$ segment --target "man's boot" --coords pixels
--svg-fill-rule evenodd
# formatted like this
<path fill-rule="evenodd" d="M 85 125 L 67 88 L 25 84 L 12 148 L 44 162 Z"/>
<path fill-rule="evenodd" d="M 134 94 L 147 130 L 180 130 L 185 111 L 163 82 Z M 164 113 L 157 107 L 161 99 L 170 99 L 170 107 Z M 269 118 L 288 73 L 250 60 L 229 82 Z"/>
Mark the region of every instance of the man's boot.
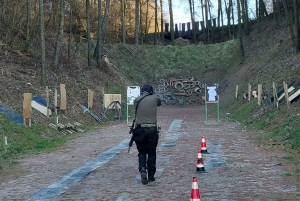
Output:
<path fill-rule="evenodd" d="M 140 171 L 141 175 L 141 183 L 145 185 L 148 184 L 147 174 L 146 169 L 145 167 L 142 167 Z"/>
<path fill-rule="evenodd" d="M 148 182 L 154 182 L 155 180 L 154 176 L 156 171 L 156 167 L 151 167 L 149 168 L 148 166 Z"/>

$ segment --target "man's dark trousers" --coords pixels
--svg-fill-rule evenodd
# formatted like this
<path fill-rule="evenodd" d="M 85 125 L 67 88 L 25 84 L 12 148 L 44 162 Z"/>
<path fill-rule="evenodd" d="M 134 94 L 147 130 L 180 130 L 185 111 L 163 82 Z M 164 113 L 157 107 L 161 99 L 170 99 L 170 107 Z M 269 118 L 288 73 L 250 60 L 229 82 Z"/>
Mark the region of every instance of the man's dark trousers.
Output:
<path fill-rule="evenodd" d="M 142 129 L 145 139 L 143 142 L 138 142 L 136 143 L 139 154 L 138 153 L 139 163 L 139 170 L 140 172 L 142 167 L 147 167 L 148 171 L 148 179 L 150 180 L 154 180 L 154 175 L 156 171 L 156 150 L 158 143 L 158 138 L 157 127 L 147 127 Z M 148 158 L 147 160 L 147 156 L 148 154 Z"/>

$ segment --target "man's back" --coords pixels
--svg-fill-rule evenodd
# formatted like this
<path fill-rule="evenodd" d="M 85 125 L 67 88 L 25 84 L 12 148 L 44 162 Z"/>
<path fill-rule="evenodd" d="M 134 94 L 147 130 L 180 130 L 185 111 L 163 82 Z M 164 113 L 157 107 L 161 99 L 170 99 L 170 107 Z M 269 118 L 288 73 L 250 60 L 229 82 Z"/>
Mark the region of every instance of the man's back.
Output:
<path fill-rule="evenodd" d="M 147 93 L 143 93 L 143 95 L 137 98 L 136 101 L 138 101 L 144 96 L 146 95 L 148 96 L 142 99 L 144 100 L 141 100 L 138 106 L 136 117 L 136 123 L 139 124 L 156 124 L 157 122 L 157 117 L 156 119 L 157 113 L 157 106 L 159 106 L 161 105 L 161 101 L 153 95 L 147 95 L 149 93 L 145 92 Z"/>

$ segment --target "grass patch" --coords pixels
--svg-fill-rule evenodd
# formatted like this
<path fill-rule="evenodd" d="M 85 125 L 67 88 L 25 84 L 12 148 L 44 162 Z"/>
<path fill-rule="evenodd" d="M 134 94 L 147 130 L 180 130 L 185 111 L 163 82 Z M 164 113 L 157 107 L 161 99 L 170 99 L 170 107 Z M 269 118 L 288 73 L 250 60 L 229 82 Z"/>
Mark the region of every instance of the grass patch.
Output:
<path fill-rule="evenodd" d="M 6 114 L 0 113 L 0 134 L 1 138 L 0 149 L 0 169 L 9 168 L 19 163 L 15 159 L 19 158 L 21 155 L 25 154 L 38 153 L 42 151 L 51 149 L 60 146 L 66 142 L 66 137 L 62 137 L 59 135 L 55 136 L 53 135 L 56 131 L 46 126 L 33 124 L 31 128 L 27 128 L 14 123 L 14 122 L 7 118 Z M 5 137 L 7 137 L 7 145 L 5 145 Z M 49 136 L 49 133 L 52 133 L 52 137 Z"/>
<path fill-rule="evenodd" d="M 286 173 L 285 171 L 284 176 L 287 177 L 293 176 L 293 173 L 287 172 Z"/>
<path fill-rule="evenodd" d="M 110 54 L 114 56 L 114 60 L 115 64 L 119 69 L 122 75 L 128 78 L 134 83 L 138 83 L 155 82 L 161 79 L 165 79 L 171 77 L 181 78 L 184 77 L 193 77 L 201 79 L 205 83 L 213 80 L 209 80 L 204 76 L 206 72 L 214 72 L 213 81 L 220 81 L 233 66 L 239 54 L 238 42 L 234 40 L 222 43 L 211 45 L 199 45 L 177 46 L 155 46 L 151 45 L 147 46 L 120 45 L 107 45 L 106 49 L 109 49 Z"/>
<path fill-rule="evenodd" d="M 239 105 L 239 107 L 235 109 L 233 113 L 229 116 L 230 119 L 245 123 L 249 123 L 249 114 L 251 114 L 255 108 L 257 106 L 250 102 L 248 102 L 242 105 Z"/>

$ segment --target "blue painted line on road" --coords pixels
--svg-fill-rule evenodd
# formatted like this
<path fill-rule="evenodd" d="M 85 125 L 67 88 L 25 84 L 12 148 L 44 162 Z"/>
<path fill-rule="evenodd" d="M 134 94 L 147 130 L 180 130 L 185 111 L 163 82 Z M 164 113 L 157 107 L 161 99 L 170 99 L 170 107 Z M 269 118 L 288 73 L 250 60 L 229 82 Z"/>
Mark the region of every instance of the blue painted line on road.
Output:
<path fill-rule="evenodd" d="M 217 168 L 218 167 L 225 166 L 226 164 L 226 159 L 222 150 L 222 143 L 212 142 L 207 142 L 207 145 L 209 154 L 202 154 L 202 158 L 204 159 L 204 165 L 205 169 Z"/>
<path fill-rule="evenodd" d="M 161 142 L 161 148 L 176 146 L 178 138 L 182 134 L 180 130 L 181 126 L 182 120 L 176 119 L 171 123 L 167 132 L 164 137 L 164 142 Z M 170 162 L 171 160 L 171 156 L 157 156 L 156 162 Z M 163 167 L 159 167 L 161 168 L 157 168 L 156 171 L 155 177 L 159 177 L 162 173 L 164 169 Z M 136 174 L 135 180 L 141 180 L 141 176 L 139 173 L 137 176 Z M 121 196 L 117 197 L 116 201 L 122 200 L 123 199 L 123 195 L 119 195 Z"/>
<path fill-rule="evenodd" d="M 167 147 L 171 147 L 176 146 L 178 138 L 182 134 L 180 130 L 182 121 L 183 120 L 175 119 L 171 124 L 169 127 L 168 131 L 165 135 L 164 140 L 161 144 L 160 147 L 162 148 Z"/>
<path fill-rule="evenodd" d="M 157 156 L 157 157 L 156 161 L 159 162 L 170 162 L 171 160 L 171 156 Z"/>
<path fill-rule="evenodd" d="M 51 200 L 51 197 L 54 197 L 59 196 L 65 192 L 67 190 L 68 186 L 76 182 L 80 181 L 90 173 L 104 164 L 108 162 L 112 159 L 123 150 L 128 147 L 129 140 L 124 140 L 114 147 L 102 153 L 94 159 L 93 160 L 78 168 L 71 171 L 64 176 L 57 180 L 56 182 L 32 195 L 32 196 L 27 199 L 25 200 L 27 201 L 32 201 L 30 200 L 39 201 Z"/>

